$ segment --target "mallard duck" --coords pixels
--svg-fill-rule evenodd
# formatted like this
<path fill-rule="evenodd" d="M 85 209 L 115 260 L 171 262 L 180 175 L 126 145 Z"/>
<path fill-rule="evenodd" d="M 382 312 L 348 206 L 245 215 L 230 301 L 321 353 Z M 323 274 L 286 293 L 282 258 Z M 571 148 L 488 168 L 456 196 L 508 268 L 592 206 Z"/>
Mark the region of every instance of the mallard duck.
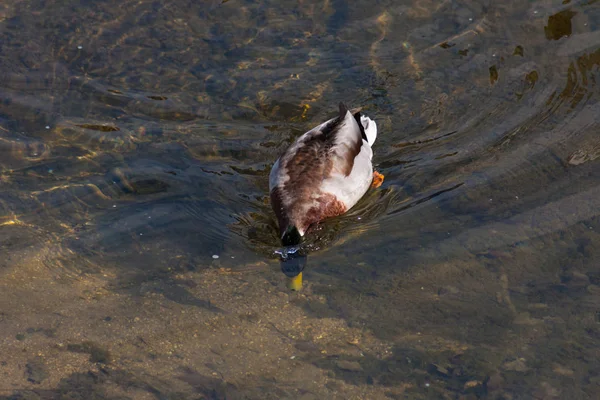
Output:
<path fill-rule="evenodd" d="M 348 110 L 344 104 L 340 102 L 338 116 L 327 121 L 306 132 L 290 145 L 274 164 L 270 173 L 269 182 L 271 205 L 278 219 L 280 238 L 284 246 L 298 245 L 307 231 L 313 226 L 324 219 L 344 214 L 355 205 L 372 185 L 377 186 L 383 182 L 383 175 L 373 171 L 372 160 L 373 153 L 371 147 L 377 138 L 377 124 L 358 110 Z M 296 252 L 288 254 L 287 261 L 296 261 L 281 267 L 288 276 L 295 274 L 300 276 L 305 264 L 305 257 Z"/>

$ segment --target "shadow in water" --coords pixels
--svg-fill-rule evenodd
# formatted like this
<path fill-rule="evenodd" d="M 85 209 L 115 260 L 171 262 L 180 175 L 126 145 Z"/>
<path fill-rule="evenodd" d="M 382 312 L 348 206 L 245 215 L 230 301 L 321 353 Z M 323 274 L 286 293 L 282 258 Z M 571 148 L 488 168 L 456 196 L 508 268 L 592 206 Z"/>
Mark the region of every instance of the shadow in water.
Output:
<path fill-rule="evenodd" d="M 222 378 L 203 375 L 188 367 L 181 367 L 174 375 L 174 380 L 164 380 L 159 377 L 136 373 L 101 364 L 95 368 L 83 373 L 74 373 L 60 381 L 55 389 L 41 389 L 15 390 L 11 395 L 0 395 L 0 400 L 44 400 L 67 399 L 104 400 L 118 400 L 133 399 L 143 395 L 159 400 L 175 400 L 192 399 L 220 400 L 254 398 L 276 399 L 281 398 L 289 398 L 299 391 L 288 390 L 279 386 L 276 382 L 270 382 L 266 381 L 258 382 L 252 387 L 239 386 Z M 305 394 L 309 391 L 300 390 L 300 395 Z"/>
<path fill-rule="evenodd" d="M 189 398 L 190 393 L 182 393 L 171 387 L 169 383 L 163 382 L 157 377 L 140 377 L 130 372 L 101 365 L 98 369 L 90 370 L 86 373 L 75 373 L 62 380 L 55 389 L 43 390 L 17 390 L 10 396 L 0 396 L 0 400 L 43 400 L 66 399 L 115 400 L 133 399 L 138 396 L 150 395 L 152 399 L 177 400 Z M 217 400 L 225 400 L 240 393 L 235 386 L 224 382 L 220 379 L 202 376 L 185 370 L 179 378 L 193 387 L 196 393 L 206 399 Z"/>

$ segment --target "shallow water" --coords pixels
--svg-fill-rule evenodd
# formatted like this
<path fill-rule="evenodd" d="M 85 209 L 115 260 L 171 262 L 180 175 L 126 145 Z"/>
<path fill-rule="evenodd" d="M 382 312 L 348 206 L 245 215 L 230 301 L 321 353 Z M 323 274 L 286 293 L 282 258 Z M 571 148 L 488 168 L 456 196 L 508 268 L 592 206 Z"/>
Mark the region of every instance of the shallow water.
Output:
<path fill-rule="evenodd" d="M 0 261 L 0 399 L 565 399 L 595 399 L 600 391 L 600 215 L 599 131 L 600 3 L 593 0 L 491 1 L 268 2 L 226 1 L 5 0 L 0 7 L 0 241 L 4 256 Z M 373 161 L 386 180 L 346 215 L 323 223 L 307 240 L 312 249 L 302 292 L 288 292 L 277 259 L 277 231 L 268 198 L 268 172 L 281 151 L 300 134 L 335 114 L 338 101 L 361 107 L 380 127 Z"/>

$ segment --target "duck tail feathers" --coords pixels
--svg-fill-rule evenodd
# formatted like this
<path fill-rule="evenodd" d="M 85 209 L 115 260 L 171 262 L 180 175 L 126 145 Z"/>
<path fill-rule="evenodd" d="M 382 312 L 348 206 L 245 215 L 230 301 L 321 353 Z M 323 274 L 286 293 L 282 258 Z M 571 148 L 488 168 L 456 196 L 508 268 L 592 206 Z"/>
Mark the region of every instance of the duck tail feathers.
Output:
<path fill-rule="evenodd" d="M 339 118 L 342 119 L 343 119 L 348 111 L 348 109 L 344 103 L 342 102 L 340 102 L 339 105 Z"/>
<path fill-rule="evenodd" d="M 365 133 L 368 142 L 371 147 L 374 143 L 377 137 L 377 126 L 376 122 L 365 115 L 361 113 L 360 117 L 360 121 Z"/>
<path fill-rule="evenodd" d="M 361 133 L 366 140 L 371 147 L 374 143 L 377 136 L 377 126 L 376 122 L 360 112 L 362 108 L 357 108 L 350 110 L 346 106 L 343 102 L 339 102 L 339 118 L 343 119 L 349 110 L 353 115 L 359 125 L 361 129 Z"/>

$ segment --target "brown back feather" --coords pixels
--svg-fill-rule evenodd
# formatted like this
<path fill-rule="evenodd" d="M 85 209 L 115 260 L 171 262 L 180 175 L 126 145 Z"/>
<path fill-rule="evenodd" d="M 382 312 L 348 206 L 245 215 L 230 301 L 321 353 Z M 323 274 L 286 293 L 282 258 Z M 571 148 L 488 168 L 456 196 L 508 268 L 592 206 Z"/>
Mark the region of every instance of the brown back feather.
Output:
<path fill-rule="evenodd" d="M 283 188 L 286 194 L 296 203 L 304 204 L 311 201 L 311 196 L 317 189 L 325 178 L 331 173 L 333 166 L 333 162 L 328 155 L 334 143 L 331 137 L 325 130 L 322 134 L 316 135 L 305 143 L 287 162 L 284 167 L 290 178 L 286 183 Z M 335 120 L 329 125 L 333 125 L 337 122 Z M 324 129 L 330 130 L 329 126 Z M 291 208 L 295 208 L 293 204 Z"/>

